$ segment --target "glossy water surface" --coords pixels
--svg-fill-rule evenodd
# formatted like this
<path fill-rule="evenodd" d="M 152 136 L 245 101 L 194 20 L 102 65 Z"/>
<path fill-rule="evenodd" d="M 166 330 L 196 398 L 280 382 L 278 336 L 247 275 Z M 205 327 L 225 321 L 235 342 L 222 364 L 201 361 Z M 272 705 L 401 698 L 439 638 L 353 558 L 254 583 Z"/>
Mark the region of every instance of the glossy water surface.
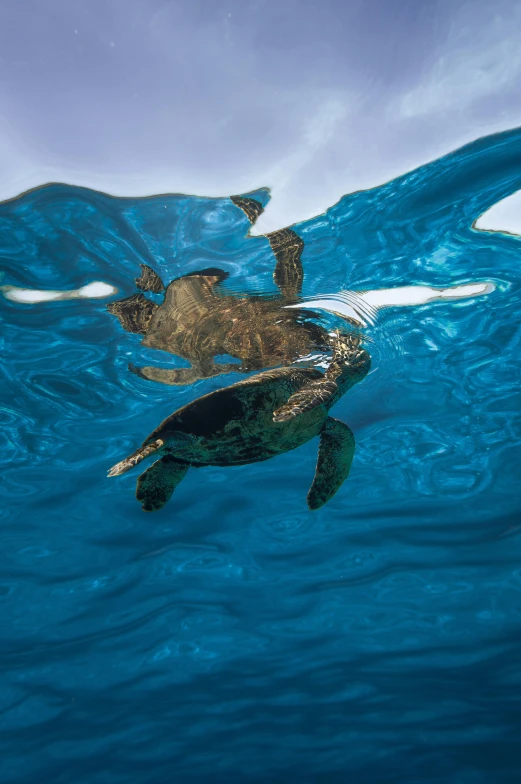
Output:
<path fill-rule="evenodd" d="M 494 202 L 521 187 L 521 131 L 484 139 L 378 189 L 345 197 L 325 215 L 293 227 L 304 240 L 304 295 L 414 284 L 442 286 L 490 279 L 497 289 L 485 298 L 381 311 L 377 326 L 365 329 L 373 361 L 373 373 L 338 402 L 332 413 L 350 424 L 358 444 L 350 477 L 332 501 L 318 512 L 308 512 L 305 499 L 314 471 L 317 441 L 263 463 L 190 472 L 162 512 L 146 516 L 134 499 L 135 473 L 107 480 L 106 469 L 134 449 L 168 413 L 199 395 L 244 378 L 233 373 L 177 388 L 158 385 L 127 372 L 127 364 L 176 364 L 173 358 L 143 347 L 139 335 L 126 334 L 99 299 L 25 305 L 0 299 L 3 350 L 1 395 L 2 483 L 0 573 L 1 780 L 7 782 L 273 782 L 518 782 L 521 717 L 521 574 L 520 445 L 521 241 L 516 237 L 474 231 L 471 223 Z M 196 268 L 222 266 L 236 289 L 273 292 L 273 255 L 265 238 L 247 238 L 248 221 L 230 201 L 173 195 L 124 200 L 73 187 L 50 185 L 0 205 L 1 283 L 44 289 L 78 288 L 96 279 L 118 287 L 120 297 L 132 294 L 141 261 L 152 266 L 168 280 Z M 265 202 L 269 193 L 251 194 Z"/>

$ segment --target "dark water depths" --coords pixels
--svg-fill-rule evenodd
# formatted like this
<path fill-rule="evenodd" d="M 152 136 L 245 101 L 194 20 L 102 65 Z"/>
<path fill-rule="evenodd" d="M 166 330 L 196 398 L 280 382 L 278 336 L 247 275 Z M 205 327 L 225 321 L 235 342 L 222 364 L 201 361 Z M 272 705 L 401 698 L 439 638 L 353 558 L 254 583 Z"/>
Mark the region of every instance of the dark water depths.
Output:
<path fill-rule="evenodd" d="M 129 373 L 126 365 L 187 365 L 141 344 L 141 335 L 125 333 L 100 299 L 24 305 L 0 299 L 2 352 L 1 417 L 2 486 L 0 572 L 1 780 L 7 782 L 270 782 L 518 782 L 521 718 L 521 565 L 520 450 L 521 240 L 510 236 L 474 231 L 471 224 L 487 207 L 521 187 L 521 130 L 484 139 L 379 189 L 346 197 L 325 215 L 293 227 L 304 240 L 304 294 L 419 284 L 443 286 L 490 279 L 497 287 L 491 295 L 471 300 L 381 311 L 377 326 L 366 330 L 373 361 L 372 374 L 342 398 L 332 412 L 354 430 L 357 448 L 350 477 L 330 503 L 314 513 L 304 503 L 316 462 L 317 440 L 261 464 L 190 471 L 163 512 L 145 516 L 134 498 L 135 473 L 108 480 L 106 470 L 136 447 L 167 414 L 200 395 L 245 377 L 237 373 L 206 379 L 186 387 L 164 387 Z M 174 196 L 119 200 L 80 188 L 47 186 L 0 206 L 0 255 L 4 284 L 66 290 L 100 279 L 119 288 L 119 297 L 133 294 L 140 263 L 150 264 L 166 281 L 200 267 L 221 267 L 235 288 L 273 293 L 273 253 L 265 238 L 247 238 L 248 220 L 229 200 Z M 266 203 L 267 192 L 251 194 Z"/>

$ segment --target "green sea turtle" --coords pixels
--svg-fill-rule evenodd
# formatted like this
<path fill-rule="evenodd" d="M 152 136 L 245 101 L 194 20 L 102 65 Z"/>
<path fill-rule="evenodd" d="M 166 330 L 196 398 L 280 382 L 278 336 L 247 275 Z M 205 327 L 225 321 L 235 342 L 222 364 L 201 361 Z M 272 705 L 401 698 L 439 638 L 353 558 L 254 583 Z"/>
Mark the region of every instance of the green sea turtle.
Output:
<path fill-rule="evenodd" d="M 328 411 L 344 393 L 367 374 L 370 366 L 370 356 L 360 345 L 359 337 L 337 337 L 331 362 L 325 373 L 315 368 L 287 367 L 269 370 L 201 397 L 179 409 L 161 423 L 135 452 L 110 469 L 108 476 L 121 475 L 152 455 L 159 457 L 137 480 L 136 496 L 145 512 L 163 508 L 190 467 L 213 465 L 230 466 L 262 461 L 300 446 L 315 436 L 321 436 L 315 476 L 307 497 L 309 509 L 318 509 L 334 495 L 348 475 L 356 446 L 353 433 L 346 424 L 329 416 Z"/>
<path fill-rule="evenodd" d="M 266 235 L 276 259 L 274 280 L 279 290 L 278 296 L 237 296 L 220 285 L 229 275 L 221 269 L 210 268 L 193 272 L 173 280 L 166 288 L 160 277 L 149 266 L 141 264 L 142 272 L 136 283 L 141 292 L 106 306 L 117 317 L 125 331 L 143 334 L 142 345 L 177 355 L 189 361 L 191 368 L 169 369 L 150 366 L 138 368 L 129 364 L 129 370 L 144 378 L 170 385 L 190 384 L 199 379 L 229 372 L 246 372 L 289 364 L 313 350 L 328 351 L 329 337 L 327 331 L 309 319 L 314 315 L 302 310 L 286 310 L 285 306 L 297 302 L 301 289 L 303 277 L 301 258 L 304 242 L 291 228 Z M 234 204 L 240 208 L 252 224 L 264 209 L 259 201 L 245 197 L 231 197 Z M 145 296 L 142 292 L 161 293 L 165 292 L 163 304 L 158 304 Z M 214 360 L 221 355 L 227 355 L 240 363 L 221 363 Z"/>

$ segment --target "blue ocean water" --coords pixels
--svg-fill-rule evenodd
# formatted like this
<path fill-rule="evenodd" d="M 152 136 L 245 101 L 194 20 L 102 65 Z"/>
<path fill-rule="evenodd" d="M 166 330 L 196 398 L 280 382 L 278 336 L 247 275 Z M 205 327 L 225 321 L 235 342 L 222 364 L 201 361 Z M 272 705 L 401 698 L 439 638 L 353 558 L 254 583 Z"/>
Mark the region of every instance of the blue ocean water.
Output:
<path fill-rule="evenodd" d="M 471 225 L 486 208 L 521 187 L 521 130 L 481 140 L 379 188 L 345 197 L 324 215 L 293 227 L 304 240 L 304 295 L 415 284 L 443 286 L 490 279 L 497 289 L 484 298 L 381 311 L 377 327 L 366 330 L 373 361 L 373 373 L 341 399 L 332 412 L 353 429 L 358 444 L 350 477 L 328 506 L 310 513 L 304 501 L 316 464 L 317 440 L 269 461 L 231 469 L 207 468 L 188 474 L 163 512 L 146 516 L 134 498 L 135 473 L 107 480 L 106 469 L 133 450 L 166 415 L 199 395 L 244 378 L 235 373 L 176 388 L 156 385 L 128 372 L 127 364 L 169 364 L 173 358 L 143 347 L 139 335 L 125 333 L 100 299 L 23 305 L 0 298 L 2 354 L 1 417 L 2 488 L 0 572 L 1 782 L 105 783 L 208 782 L 341 782 L 489 784 L 518 781 L 521 758 L 521 570 L 520 445 L 521 241 L 517 237 L 477 231 Z M 69 289 L 99 279 L 119 288 L 119 297 L 133 294 L 140 263 L 149 264 L 167 280 L 201 267 L 218 266 L 230 272 L 230 283 L 245 290 L 273 292 L 273 255 L 266 239 L 247 237 L 248 221 L 229 200 L 170 195 L 125 200 L 66 185 L 48 185 L 0 205 L 1 283 L 40 289 Z M 270 195 L 261 190 L 251 195 L 265 203 Z"/>

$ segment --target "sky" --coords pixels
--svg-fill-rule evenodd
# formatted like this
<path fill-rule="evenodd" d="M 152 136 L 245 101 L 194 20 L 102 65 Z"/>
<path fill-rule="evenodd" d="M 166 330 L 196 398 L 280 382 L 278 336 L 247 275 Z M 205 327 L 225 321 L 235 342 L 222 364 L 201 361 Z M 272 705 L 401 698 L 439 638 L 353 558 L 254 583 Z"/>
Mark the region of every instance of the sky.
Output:
<path fill-rule="evenodd" d="M 4 0 L 0 5 L 0 200 L 53 180 L 86 186 L 116 195 L 139 196 L 167 192 L 214 196 L 243 193 L 267 186 L 272 189 L 271 201 L 252 233 L 264 233 L 322 213 L 345 193 L 376 186 L 481 136 L 521 125 L 521 0 L 428 0 L 79 0 Z M 509 231 L 521 226 L 521 200 L 517 194 L 482 218 L 482 228 L 497 228 L 510 214 Z"/>

